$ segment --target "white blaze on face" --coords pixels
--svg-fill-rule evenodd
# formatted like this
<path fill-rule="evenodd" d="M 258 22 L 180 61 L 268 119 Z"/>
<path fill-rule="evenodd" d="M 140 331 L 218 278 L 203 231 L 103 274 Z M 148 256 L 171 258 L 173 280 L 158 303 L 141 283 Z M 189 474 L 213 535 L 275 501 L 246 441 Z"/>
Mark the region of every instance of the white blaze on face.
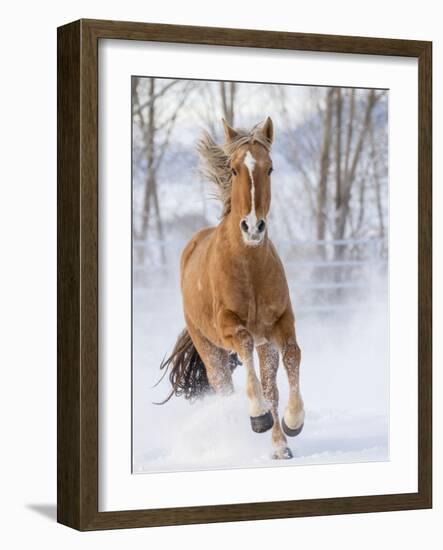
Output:
<path fill-rule="evenodd" d="M 251 151 L 247 151 L 244 159 L 244 163 L 248 170 L 250 176 L 251 184 L 251 210 L 247 216 L 246 215 L 246 220 L 250 231 L 256 228 L 257 221 L 255 205 L 255 186 L 254 182 L 253 173 L 256 161 L 250 152 Z"/>

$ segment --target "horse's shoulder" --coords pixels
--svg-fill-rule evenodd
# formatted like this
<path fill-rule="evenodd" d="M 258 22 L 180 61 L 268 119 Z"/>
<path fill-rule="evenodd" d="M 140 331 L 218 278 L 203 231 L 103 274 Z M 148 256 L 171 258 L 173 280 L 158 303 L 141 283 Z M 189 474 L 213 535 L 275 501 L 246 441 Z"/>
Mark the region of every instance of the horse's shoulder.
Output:
<path fill-rule="evenodd" d="M 182 266 L 186 265 L 187 261 L 199 243 L 212 233 L 216 229 L 213 227 L 208 227 L 200 230 L 196 233 L 193 236 L 182 251 L 181 262 Z"/>
<path fill-rule="evenodd" d="M 191 242 L 194 241 L 197 243 L 199 242 L 207 236 L 215 231 L 216 227 L 207 227 L 200 230 L 196 233 L 194 235 L 191 240 Z"/>

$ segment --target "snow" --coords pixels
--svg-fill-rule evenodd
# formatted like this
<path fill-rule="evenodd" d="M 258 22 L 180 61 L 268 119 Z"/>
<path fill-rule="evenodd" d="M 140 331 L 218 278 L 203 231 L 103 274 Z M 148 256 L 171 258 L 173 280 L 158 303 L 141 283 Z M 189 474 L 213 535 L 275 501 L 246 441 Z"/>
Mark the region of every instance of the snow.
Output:
<path fill-rule="evenodd" d="M 230 396 L 209 396 L 192 404 L 181 398 L 174 397 L 164 405 L 152 404 L 165 398 L 170 388 L 167 375 L 157 387 L 153 387 L 160 377 L 159 363 L 172 348 L 179 333 L 184 326 L 178 282 L 166 278 L 143 288 L 134 288 L 133 423 L 133 473 L 227 468 L 291 466 L 305 464 L 345 463 L 388 460 L 388 338 L 387 307 L 385 302 L 369 300 L 367 306 L 358 313 L 335 314 L 331 317 L 298 316 L 297 327 L 298 340 L 302 350 L 301 388 L 306 410 L 305 428 L 299 437 L 287 439 L 295 459 L 283 461 L 272 460 L 271 433 L 257 434 L 251 431 L 246 393 L 246 371 L 241 365 L 234 372 L 235 393 Z M 280 414 L 286 405 L 288 386 L 284 370 L 280 362 L 278 381 L 280 393 Z M 297 313 L 297 296 L 291 296 Z"/>

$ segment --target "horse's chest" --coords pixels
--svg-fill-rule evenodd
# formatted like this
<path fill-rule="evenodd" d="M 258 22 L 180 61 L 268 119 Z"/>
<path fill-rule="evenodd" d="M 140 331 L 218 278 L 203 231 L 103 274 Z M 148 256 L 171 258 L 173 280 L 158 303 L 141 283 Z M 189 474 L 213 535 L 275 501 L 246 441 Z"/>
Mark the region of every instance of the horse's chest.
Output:
<path fill-rule="evenodd" d="M 258 282 L 245 279 L 234 284 L 234 290 L 230 294 L 231 298 L 228 305 L 229 309 L 235 312 L 249 330 L 254 333 L 261 334 L 265 333 L 269 327 L 273 325 L 283 313 L 285 306 L 281 297 L 275 292 L 271 285 L 267 280 L 264 285 Z"/>

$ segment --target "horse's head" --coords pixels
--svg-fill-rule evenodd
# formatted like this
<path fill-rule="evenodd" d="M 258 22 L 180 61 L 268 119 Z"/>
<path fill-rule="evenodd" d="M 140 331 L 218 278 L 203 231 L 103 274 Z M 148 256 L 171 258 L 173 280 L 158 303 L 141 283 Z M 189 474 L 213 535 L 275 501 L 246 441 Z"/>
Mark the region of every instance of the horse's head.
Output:
<path fill-rule="evenodd" d="M 243 144 L 239 140 L 239 147 L 232 152 L 230 160 L 230 166 L 232 173 L 231 202 L 231 211 L 238 224 L 244 244 L 248 246 L 258 246 L 264 242 L 267 229 L 267 220 L 271 199 L 271 183 L 270 178 L 272 170 L 272 161 L 270 155 L 270 149 L 273 139 L 273 121 L 268 117 L 263 125 L 254 131 L 250 140 Z M 226 146 L 237 141 L 239 134 L 223 120 L 225 133 Z"/>

